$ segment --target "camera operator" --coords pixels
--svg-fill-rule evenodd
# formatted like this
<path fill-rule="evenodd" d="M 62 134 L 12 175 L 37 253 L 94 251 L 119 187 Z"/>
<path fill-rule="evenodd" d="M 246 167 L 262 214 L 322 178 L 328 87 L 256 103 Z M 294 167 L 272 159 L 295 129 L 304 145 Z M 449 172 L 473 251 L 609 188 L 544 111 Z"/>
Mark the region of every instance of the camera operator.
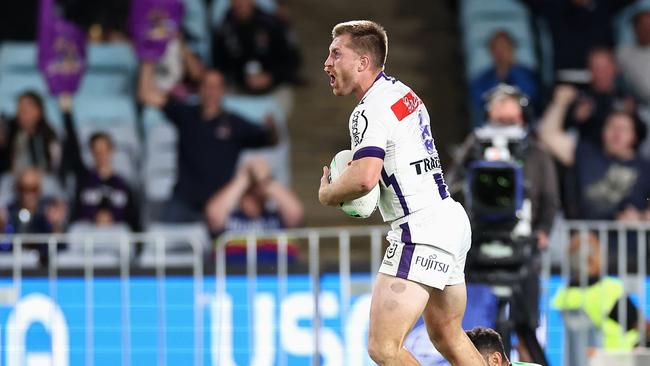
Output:
<path fill-rule="evenodd" d="M 517 161 L 521 164 L 523 172 L 523 186 L 524 196 L 530 203 L 530 233 L 537 245 L 527 263 L 522 264 L 526 267 L 525 275 L 518 279 L 521 291 L 512 293 L 510 318 L 519 337 L 521 345 L 525 346 L 520 352 L 524 360 L 547 364 L 543 351 L 536 340 L 535 331 L 538 325 L 539 311 L 539 274 L 541 267 L 540 251 L 548 247 L 548 238 L 554 218 L 559 206 L 559 193 L 556 170 L 550 154 L 544 150 L 531 129 L 526 117 L 527 97 L 516 88 L 505 84 L 500 84 L 489 92 L 485 99 L 486 126 L 476 130 L 466 139 L 457 158 L 454 171 L 448 177 L 452 194 L 459 193 L 465 185 L 464 180 L 468 165 L 476 160 Z M 517 135 L 517 148 L 512 148 L 509 143 L 505 152 L 482 150 L 482 138 L 486 135 L 511 139 Z M 487 224 L 473 217 L 475 227 Z M 481 235 L 483 230 L 475 230 Z M 470 267 L 467 272 L 473 272 Z"/>

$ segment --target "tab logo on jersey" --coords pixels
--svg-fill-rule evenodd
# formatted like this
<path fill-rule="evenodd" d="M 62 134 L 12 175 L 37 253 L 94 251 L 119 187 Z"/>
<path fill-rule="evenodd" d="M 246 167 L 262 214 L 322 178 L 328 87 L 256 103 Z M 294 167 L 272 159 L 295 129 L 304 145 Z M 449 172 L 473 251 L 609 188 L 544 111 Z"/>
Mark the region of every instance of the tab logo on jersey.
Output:
<path fill-rule="evenodd" d="M 416 173 L 417 175 L 421 175 L 423 173 L 427 173 L 437 169 L 441 169 L 441 165 L 439 157 L 435 156 L 430 157 L 410 163 L 410 165 L 415 167 Z"/>
<path fill-rule="evenodd" d="M 361 110 L 363 111 L 358 111 L 354 112 L 352 119 L 351 131 L 354 147 L 357 147 L 363 140 L 366 131 L 368 126 L 368 120 L 364 114 L 365 110 Z M 362 120 L 360 126 L 359 120 L 359 116 L 363 117 L 363 122 Z"/>
<path fill-rule="evenodd" d="M 395 115 L 399 122 L 414 112 L 422 103 L 421 99 L 410 90 L 405 96 L 401 98 L 392 105 L 391 109 Z"/>

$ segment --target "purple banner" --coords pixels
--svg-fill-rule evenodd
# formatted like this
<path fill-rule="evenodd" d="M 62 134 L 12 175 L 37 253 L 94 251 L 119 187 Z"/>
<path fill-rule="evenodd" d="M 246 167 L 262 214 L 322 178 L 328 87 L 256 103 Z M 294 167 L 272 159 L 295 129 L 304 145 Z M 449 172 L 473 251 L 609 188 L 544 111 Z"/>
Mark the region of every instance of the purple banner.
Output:
<path fill-rule="evenodd" d="M 55 0 L 41 0 L 39 14 L 38 45 L 38 66 L 41 71 L 52 94 L 57 95 L 64 93 L 73 93 L 77 90 L 86 67 L 86 39 L 84 31 L 74 24 L 63 19 L 56 13 Z"/>
<path fill-rule="evenodd" d="M 131 10 L 129 22 L 131 33 L 137 55 L 141 60 L 150 61 L 156 61 L 162 57 L 166 49 L 168 44 L 172 39 L 176 38 L 180 31 L 180 26 L 183 14 L 183 5 L 180 0 L 131 0 Z"/>

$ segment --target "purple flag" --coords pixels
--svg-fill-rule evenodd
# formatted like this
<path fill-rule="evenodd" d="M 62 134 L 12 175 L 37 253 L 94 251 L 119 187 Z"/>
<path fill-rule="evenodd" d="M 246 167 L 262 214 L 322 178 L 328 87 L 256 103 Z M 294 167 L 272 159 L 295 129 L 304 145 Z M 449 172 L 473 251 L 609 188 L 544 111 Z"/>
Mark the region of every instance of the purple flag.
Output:
<path fill-rule="evenodd" d="M 131 10 L 129 22 L 132 38 L 134 42 L 137 55 L 141 60 L 150 61 L 156 61 L 162 57 L 166 49 L 168 44 L 172 39 L 176 38 L 180 31 L 180 26 L 183 14 L 183 3 L 179 0 L 131 0 Z"/>
<path fill-rule="evenodd" d="M 73 93 L 77 90 L 86 67 L 86 39 L 84 31 L 79 27 L 57 15 L 55 7 L 55 0 L 41 0 L 39 14 L 38 47 L 38 66 L 43 74 L 49 89 L 54 96 L 63 93 Z"/>

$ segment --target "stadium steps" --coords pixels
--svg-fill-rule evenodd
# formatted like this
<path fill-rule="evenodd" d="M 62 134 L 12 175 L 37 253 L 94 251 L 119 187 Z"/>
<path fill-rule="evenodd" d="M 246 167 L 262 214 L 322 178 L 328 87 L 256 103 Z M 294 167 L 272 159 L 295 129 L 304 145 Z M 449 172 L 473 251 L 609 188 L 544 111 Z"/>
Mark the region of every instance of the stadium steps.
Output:
<path fill-rule="evenodd" d="M 317 199 L 317 192 L 323 165 L 328 164 L 335 152 L 349 147 L 347 124 L 349 115 L 356 103 L 352 98 L 337 98 L 332 95 L 326 76 L 322 70 L 328 47 L 331 41 L 330 32 L 333 25 L 338 22 L 351 19 L 373 19 L 384 25 L 389 33 L 389 55 L 386 73 L 394 75 L 414 89 L 427 105 L 433 121 L 432 126 L 444 159 L 446 155 L 445 143 L 459 141 L 464 135 L 466 113 L 463 109 L 464 94 L 459 39 L 456 22 L 457 15 L 449 9 L 448 2 L 419 0 L 406 3 L 398 0 L 327 2 L 320 0 L 289 0 L 292 21 L 301 43 L 304 61 L 303 72 L 308 84 L 296 90 L 294 112 L 289 122 L 291 142 L 293 187 L 305 204 L 306 226 L 357 225 L 360 221 L 345 217 L 340 211 L 321 207 Z M 377 215 L 363 223 L 379 223 L 382 219 Z"/>

